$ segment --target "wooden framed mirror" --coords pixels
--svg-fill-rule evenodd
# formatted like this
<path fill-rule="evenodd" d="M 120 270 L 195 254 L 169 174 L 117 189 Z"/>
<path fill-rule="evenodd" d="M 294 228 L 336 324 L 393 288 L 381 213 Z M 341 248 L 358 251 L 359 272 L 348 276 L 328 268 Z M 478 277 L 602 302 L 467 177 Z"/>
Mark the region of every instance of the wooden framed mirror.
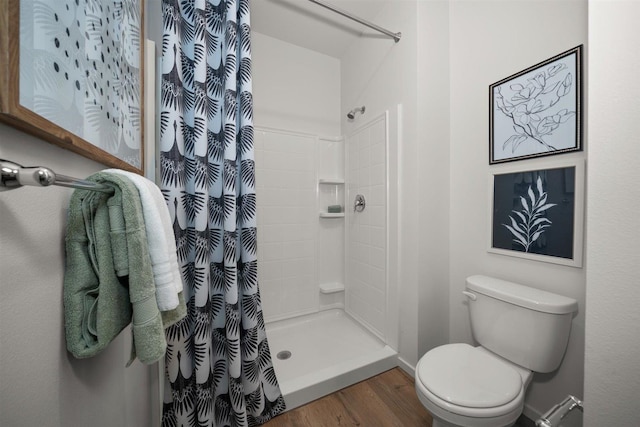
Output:
<path fill-rule="evenodd" d="M 19 129 L 106 165 L 142 174 L 144 162 L 143 141 L 143 87 L 144 41 L 143 30 L 143 0 L 0 0 L 0 120 Z"/>

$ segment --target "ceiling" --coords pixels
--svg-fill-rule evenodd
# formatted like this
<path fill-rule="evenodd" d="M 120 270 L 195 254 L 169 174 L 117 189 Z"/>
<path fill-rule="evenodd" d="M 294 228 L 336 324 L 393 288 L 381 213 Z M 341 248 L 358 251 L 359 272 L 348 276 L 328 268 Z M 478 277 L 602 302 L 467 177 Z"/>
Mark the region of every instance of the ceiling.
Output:
<path fill-rule="evenodd" d="M 363 36 L 372 37 L 387 37 L 379 33 L 308 0 L 251 0 L 251 26 L 253 31 L 334 57 L 340 58 L 349 46 L 358 38 Z M 323 0 L 323 1 L 363 19 L 376 23 L 374 20 L 388 0 Z"/>

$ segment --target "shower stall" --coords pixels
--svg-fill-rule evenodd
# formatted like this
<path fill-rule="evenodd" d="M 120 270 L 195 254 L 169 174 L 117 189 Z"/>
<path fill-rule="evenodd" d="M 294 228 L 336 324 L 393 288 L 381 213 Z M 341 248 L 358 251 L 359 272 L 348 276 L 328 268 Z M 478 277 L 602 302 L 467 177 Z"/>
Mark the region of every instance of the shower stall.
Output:
<path fill-rule="evenodd" d="M 397 265 L 397 166 L 401 109 L 393 104 L 383 104 L 367 96 L 352 96 L 358 85 L 349 84 L 345 79 L 345 67 L 365 67 L 360 61 L 346 61 L 334 52 L 328 53 L 304 43 L 300 38 L 333 38 L 340 29 L 326 23 L 340 18 L 330 12 L 317 19 L 314 2 L 269 1 L 252 3 L 252 60 L 254 99 L 254 136 L 258 222 L 258 269 L 262 307 L 274 367 L 289 410 L 398 365 L 399 323 Z M 392 39 L 354 35 L 361 33 L 350 30 L 344 39 L 333 44 L 379 43 L 381 56 L 386 60 L 385 49 L 393 49 L 401 35 L 391 32 Z M 306 31 L 295 35 L 282 33 L 292 28 L 290 21 Z M 369 15 L 376 6 L 366 3 L 359 10 Z M 358 75 L 364 83 L 367 74 L 376 71 L 375 65 Z M 351 8 L 358 4 L 337 1 Z M 345 99 L 353 99 L 354 104 L 345 106 Z"/>
<path fill-rule="evenodd" d="M 389 115 L 384 113 L 374 118 L 358 117 L 359 123 L 344 137 L 328 137 L 280 129 L 256 127 L 255 135 L 258 214 L 258 257 L 262 304 L 274 366 L 289 410 L 397 365 L 397 352 L 389 344 L 394 341 L 389 300 L 392 293 L 388 276 L 388 173 L 387 160 Z"/>

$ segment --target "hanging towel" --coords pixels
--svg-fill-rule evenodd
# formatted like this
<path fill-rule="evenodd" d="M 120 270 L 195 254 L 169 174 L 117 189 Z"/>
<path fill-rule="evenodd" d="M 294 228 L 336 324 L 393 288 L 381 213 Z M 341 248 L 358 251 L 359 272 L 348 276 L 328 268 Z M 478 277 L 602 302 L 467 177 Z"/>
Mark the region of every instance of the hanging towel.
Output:
<path fill-rule="evenodd" d="M 164 356 L 166 345 L 162 320 L 155 297 L 155 289 L 140 198 L 136 186 L 124 176 L 99 171 L 87 179 L 114 187 L 113 195 L 85 190 L 76 190 L 71 197 L 65 241 L 66 247 L 66 267 L 64 281 L 64 306 L 67 349 L 77 358 L 92 357 L 99 353 L 132 321 L 133 343 L 132 352 L 145 364 L 156 362 Z"/>
<path fill-rule="evenodd" d="M 156 298 L 159 309 L 162 313 L 165 328 L 186 316 L 186 306 L 183 298 L 178 298 L 183 289 L 182 280 L 177 261 L 175 240 L 168 210 L 160 189 L 151 181 L 140 175 L 117 169 L 109 169 L 103 172 L 119 174 L 130 179 L 138 190 L 142 207 L 149 250 L 156 289 Z M 175 313 L 165 313 L 172 311 Z"/>

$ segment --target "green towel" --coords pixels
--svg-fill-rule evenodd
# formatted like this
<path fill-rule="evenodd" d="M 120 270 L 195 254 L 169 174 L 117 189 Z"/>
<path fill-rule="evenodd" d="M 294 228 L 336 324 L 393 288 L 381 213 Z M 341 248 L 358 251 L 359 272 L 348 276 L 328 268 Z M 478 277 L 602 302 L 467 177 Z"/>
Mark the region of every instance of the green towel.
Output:
<path fill-rule="evenodd" d="M 66 238 L 66 268 L 64 282 L 65 325 L 67 348 L 76 358 L 92 357 L 100 352 L 133 320 L 133 351 L 144 364 L 154 363 L 164 356 L 166 345 L 162 318 L 155 299 L 155 287 L 147 243 L 141 202 L 136 188 L 127 177 L 100 171 L 87 179 L 102 182 L 114 188 L 113 195 L 84 190 L 76 190 L 71 197 Z"/>

